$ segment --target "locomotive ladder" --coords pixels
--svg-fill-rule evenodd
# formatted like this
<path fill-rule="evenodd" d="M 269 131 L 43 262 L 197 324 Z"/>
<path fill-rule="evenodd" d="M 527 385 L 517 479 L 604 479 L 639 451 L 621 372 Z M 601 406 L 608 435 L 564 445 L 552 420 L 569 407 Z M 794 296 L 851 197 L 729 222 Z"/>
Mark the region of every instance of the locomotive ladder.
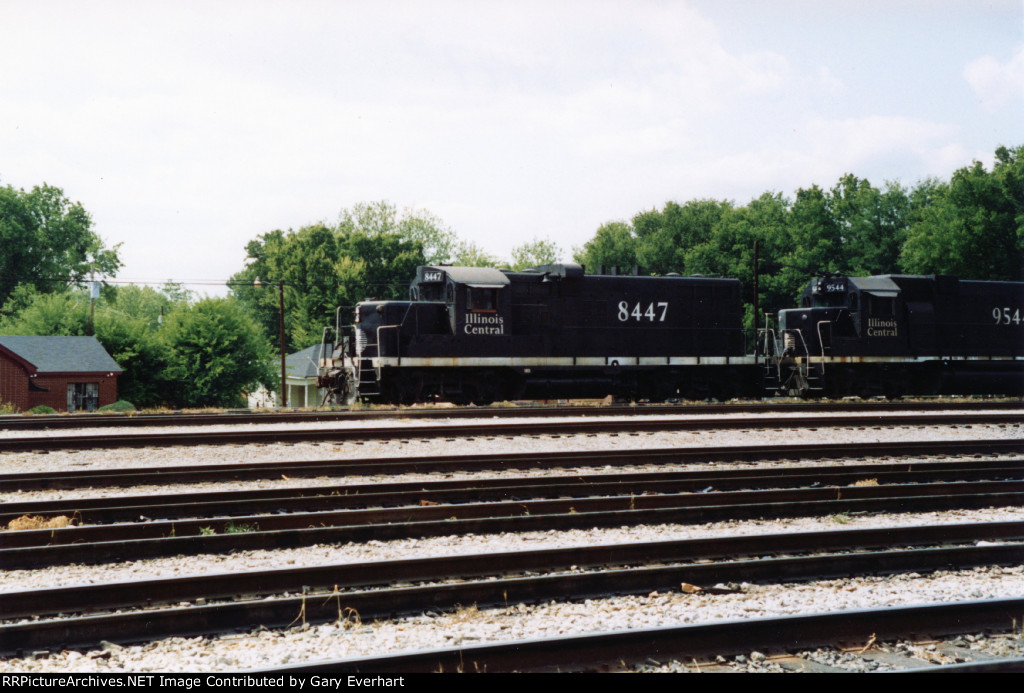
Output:
<path fill-rule="evenodd" d="M 365 396 L 376 396 L 381 394 L 379 374 L 373 364 L 373 358 L 379 354 L 377 342 L 371 343 L 367 341 L 357 346 L 357 354 L 354 359 L 356 367 L 356 390 L 360 397 Z"/>
<path fill-rule="evenodd" d="M 764 332 L 763 352 L 764 356 L 762 379 L 764 390 L 773 394 L 794 394 L 800 396 L 812 396 L 823 391 L 824 352 L 821 357 L 821 363 L 815 364 L 801 332 L 797 330 L 788 330 L 784 332 L 782 340 L 776 339 L 773 329 L 767 328 Z M 796 336 L 801 341 L 803 357 L 796 357 L 793 366 L 787 369 L 783 365 L 786 348 L 784 343 L 787 336 L 791 337 Z"/>
<path fill-rule="evenodd" d="M 759 329 L 759 345 L 756 353 L 761 362 L 762 370 L 761 381 L 764 391 L 772 395 L 776 395 L 781 385 L 779 346 L 773 328 Z"/>

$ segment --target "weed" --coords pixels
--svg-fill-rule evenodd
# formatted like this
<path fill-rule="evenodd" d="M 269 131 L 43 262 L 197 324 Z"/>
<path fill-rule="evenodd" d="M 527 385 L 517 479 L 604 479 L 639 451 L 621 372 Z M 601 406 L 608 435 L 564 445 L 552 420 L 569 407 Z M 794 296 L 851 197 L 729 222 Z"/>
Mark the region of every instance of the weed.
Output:
<path fill-rule="evenodd" d="M 224 527 L 224 533 L 228 534 L 239 533 L 250 533 L 259 531 L 258 524 L 255 523 L 251 524 L 237 524 L 230 522 Z"/>
<path fill-rule="evenodd" d="M 211 527 L 200 527 L 200 535 L 204 536 L 211 535 L 215 535 L 216 531 Z"/>
<path fill-rule="evenodd" d="M 849 524 L 851 520 L 850 516 L 846 513 L 837 513 L 829 516 L 829 521 L 839 524 Z"/>

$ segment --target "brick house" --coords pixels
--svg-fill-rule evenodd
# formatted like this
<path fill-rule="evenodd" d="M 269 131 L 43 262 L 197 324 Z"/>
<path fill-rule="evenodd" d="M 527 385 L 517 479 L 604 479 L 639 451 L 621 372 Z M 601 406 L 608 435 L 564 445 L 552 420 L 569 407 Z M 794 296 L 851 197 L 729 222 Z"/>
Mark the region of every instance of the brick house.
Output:
<path fill-rule="evenodd" d="M 13 404 L 17 411 L 25 411 L 39 405 L 46 405 L 58 411 L 90 411 L 117 401 L 117 376 L 123 371 L 94 337 L 32 336 L 0 336 L 0 402 Z"/>

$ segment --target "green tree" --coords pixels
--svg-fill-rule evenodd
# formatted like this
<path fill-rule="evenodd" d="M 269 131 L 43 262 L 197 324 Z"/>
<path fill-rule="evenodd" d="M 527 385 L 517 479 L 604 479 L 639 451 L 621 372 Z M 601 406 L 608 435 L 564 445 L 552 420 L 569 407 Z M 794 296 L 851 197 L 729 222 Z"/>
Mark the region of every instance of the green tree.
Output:
<path fill-rule="evenodd" d="M 728 201 L 705 200 L 692 200 L 682 205 L 670 201 L 661 212 L 654 210 L 641 213 L 634 217 L 632 223 L 637 239 L 636 259 L 639 265 L 652 273 L 661 274 L 672 272 L 687 274 L 709 272 L 704 266 L 688 266 L 687 254 L 695 247 L 710 240 L 715 225 L 733 206 Z M 700 256 L 692 256 L 691 260 L 697 260 Z"/>
<path fill-rule="evenodd" d="M 606 223 L 598 228 L 593 238 L 574 253 L 574 260 L 593 273 L 597 273 L 599 268 L 615 268 L 626 270 L 637 265 L 637 239 L 630 224 L 620 221 Z"/>
<path fill-rule="evenodd" d="M 554 264 L 559 262 L 562 255 L 562 250 L 556 243 L 548 239 L 533 238 L 535 239 L 524 243 L 512 249 L 512 270 L 518 271 L 547 264 Z"/>
<path fill-rule="evenodd" d="M 899 271 L 898 257 L 909 226 L 910 200 L 906 191 L 899 184 L 889 183 L 884 192 L 874 187 L 866 180 L 847 173 L 830 192 L 830 208 L 842 235 L 845 254 L 850 272 L 856 275 L 869 275 L 895 273 Z"/>
<path fill-rule="evenodd" d="M 70 203 L 61 189 L 44 184 L 33 188 L 30 193 L 8 186 L 0 188 L 0 304 L 6 303 L 19 284 L 29 285 L 41 293 L 60 291 L 83 280 L 92 273 L 112 276 L 121 266 L 117 253 L 119 245 L 109 250 L 92 229 L 92 219 L 80 203 Z"/>
<path fill-rule="evenodd" d="M 186 407 L 231 407 L 244 405 L 243 392 L 273 383 L 275 377 L 270 346 L 255 322 L 238 300 L 230 298 L 207 298 L 172 312 L 164 326 L 164 340 L 169 350 L 166 377 L 175 384 L 175 401 Z"/>
<path fill-rule="evenodd" d="M 476 244 L 472 242 L 463 242 L 458 245 L 456 255 L 452 264 L 460 266 L 475 267 L 503 267 L 509 264 L 486 252 Z"/>
<path fill-rule="evenodd" d="M 8 335 L 51 336 L 83 336 L 87 335 L 90 311 L 89 300 L 83 290 L 74 290 L 56 293 L 40 293 L 19 291 L 19 299 L 26 302 L 17 312 L 5 316 L 0 326 L 0 332 Z"/>
<path fill-rule="evenodd" d="M 330 323 L 337 305 L 352 305 L 357 299 L 356 287 L 361 281 L 364 265 L 341 256 L 339 239 L 336 232 L 320 223 L 285 233 L 279 230 L 265 234 L 246 245 L 250 260 L 248 266 L 231 278 L 232 292 L 250 311 L 274 346 L 279 350 L 280 294 L 283 282 L 285 312 L 286 348 L 293 351 L 319 341 L 322 328 Z"/>
<path fill-rule="evenodd" d="M 1011 150 L 1001 146 L 996 152 L 996 164 L 990 173 L 978 161 L 955 172 L 948 184 L 932 180 L 923 182 L 911 195 L 913 222 L 910 226 L 899 260 L 906 272 L 923 274 L 944 273 L 970 279 L 1001 280 L 1021 280 L 1024 276 L 1024 146 Z"/>
<path fill-rule="evenodd" d="M 342 324 L 351 322 L 356 302 L 369 299 L 405 299 L 409 285 L 419 265 L 444 263 L 466 256 L 467 248 L 436 217 L 422 210 L 407 210 L 402 215 L 387 201 L 358 205 L 341 211 L 336 227 L 318 223 L 292 231 L 275 230 L 257 237 L 246 246 L 247 266 L 231 278 L 232 292 L 251 312 L 275 348 L 279 348 L 280 292 L 283 283 L 286 349 L 293 351 L 320 341 L 323 327 L 334 324 L 336 308 L 342 308 Z M 491 258 L 481 253 L 469 259 L 484 263 Z"/>
<path fill-rule="evenodd" d="M 766 193 L 743 207 L 733 207 L 726 210 L 713 226 L 709 238 L 689 250 L 686 255 L 687 267 L 707 275 L 736 278 L 741 281 L 744 301 L 746 308 L 745 324 L 749 328 L 753 328 L 754 292 L 754 243 L 759 243 L 758 308 L 762 314 L 791 304 L 791 296 L 796 289 L 785 282 L 780 274 L 779 259 L 789 250 L 791 243 L 789 232 L 789 203 L 781 194 Z"/>

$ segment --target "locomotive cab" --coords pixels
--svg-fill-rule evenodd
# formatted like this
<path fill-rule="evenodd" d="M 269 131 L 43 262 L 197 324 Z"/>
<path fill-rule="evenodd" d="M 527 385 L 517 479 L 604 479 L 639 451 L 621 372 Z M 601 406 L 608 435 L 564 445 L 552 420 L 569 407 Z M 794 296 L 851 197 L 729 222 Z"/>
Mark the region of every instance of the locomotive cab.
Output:
<path fill-rule="evenodd" d="M 493 268 L 441 266 L 437 267 L 420 267 L 410 289 L 412 301 L 444 303 L 448 328 L 447 333 L 458 338 L 496 337 L 506 335 L 511 313 L 511 295 L 508 288 L 510 281 L 505 273 Z M 471 342 L 467 342 L 466 347 L 472 349 Z"/>
<path fill-rule="evenodd" d="M 852 356 L 905 354 L 907 350 L 906 316 L 900 287 L 888 276 L 874 277 L 827 277 L 812 281 L 805 289 L 801 298 L 801 308 L 779 311 L 779 322 L 784 354 L 788 356 Z"/>
<path fill-rule="evenodd" d="M 811 281 L 801 296 L 801 308 L 784 310 L 779 313 L 780 342 L 777 353 L 775 377 L 766 382 L 786 393 L 804 396 L 825 394 L 834 395 L 851 389 L 865 396 L 873 394 L 897 395 L 906 390 L 907 375 L 900 368 L 889 372 L 882 366 L 866 365 L 879 357 L 908 356 L 910 351 L 907 324 L 908 316 L 901 287 L 889 276 L 858 277 L 828 276 Z"/>

